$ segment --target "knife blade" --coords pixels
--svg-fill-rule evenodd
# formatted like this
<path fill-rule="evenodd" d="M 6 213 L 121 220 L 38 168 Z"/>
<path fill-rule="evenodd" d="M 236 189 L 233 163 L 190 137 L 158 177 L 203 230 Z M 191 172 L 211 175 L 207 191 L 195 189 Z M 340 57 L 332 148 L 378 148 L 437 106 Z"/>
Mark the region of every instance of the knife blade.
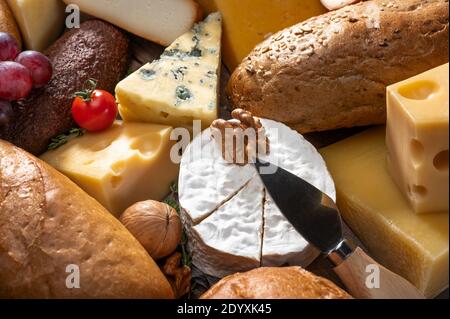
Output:
<path fill-rule="evenodd" d="M 287 219 L 293 226 L 307 241 L 318 249 L 324 254 L 328 254 L 335 250 L 343 240 L 342 222 L 340 214 L 334 202 L 331 198 L 311 184 L 295 175 L 279 167 L 274 166 L 274 174 L 260 174 L 267 190 L 276 204 Z M 268 165 L 274 165 L 256 159 L 254 164 L 259 172 Z"/>
<path fill-rule="evenodd" d="M 313 185 L 301 178 L 273 164 L 264 162 L 257 158 L 253 162 L 268 192 L 282 213 L 297 231 L 311 244 L 324 253 L 335 266 L 334 270 L 353 297 L 360 298 L 385 299 L 425 299 L 420 291 L 404 278 L 392 272 L 378 263 L 370 257 L 359 247 L 355 248 L 351 242 L 344 238 L 342 228 L 342 221 L 338 207 L 332 199 Z M 368 282 L 370 271 L 374 271 L 374 283 Z M 269 170 L 265 169 L 268 165 L 272 166 Z"/>

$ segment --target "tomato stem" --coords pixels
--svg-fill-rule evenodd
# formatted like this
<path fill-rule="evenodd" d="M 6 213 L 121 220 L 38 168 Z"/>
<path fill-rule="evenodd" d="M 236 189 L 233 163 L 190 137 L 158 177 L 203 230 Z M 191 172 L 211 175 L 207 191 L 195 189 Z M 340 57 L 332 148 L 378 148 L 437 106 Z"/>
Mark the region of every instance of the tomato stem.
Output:
<path fill-rule="evenodd" d="M 96 89 L 98 85 L 98 81 L 92 78 L 90 78 L 85 82 L 83 90 L 75 92 L 73 96 L 75 99 L 75 97 L 79 97 L 83 99 L 83 101 L 88 102 L 92 101 L 91 100 L 91 96 L 94 90 L 96 90 Z"/>

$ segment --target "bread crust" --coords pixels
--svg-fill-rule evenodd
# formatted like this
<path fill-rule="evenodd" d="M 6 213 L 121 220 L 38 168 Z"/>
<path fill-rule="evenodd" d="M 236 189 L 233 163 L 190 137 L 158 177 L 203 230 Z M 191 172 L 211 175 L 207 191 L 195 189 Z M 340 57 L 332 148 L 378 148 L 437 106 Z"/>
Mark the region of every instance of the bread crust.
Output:
<path fill-rule="evenodd" d="M 374 0 L 360 3 L 316 17 L 277 33 L 256 47 L 233 74 L 228 86 L 228 95 L 235 108 L 243 108 L 258 116 L 284 122 L 301 133 L 386 123 L 386 86 L 408 78 L 448 62 L 448 0 Z"/>
<path fill-rule="evenodd" d="M 17 41 L 20 47 L 22 46 L 20 33 L 14 17 L 8 5 L 5 0 L 0 0 L 0 32 L 5 32 L 11 34 Z"/>
<path fill-rule="evenodd" d="M 43 162 L 15 146 L 0 140 L 0 298 L 173 298 L 173 292 L 168 282 L 155 263 L 142 247 L 118 220 L 67 178 Z M 70 273 L 66 272 L 66 267 L 72 264 L 79 266 L 80 274 L 80 289 L 67 289 L 66 280 Z"/>
<path fill-rule="evenodd" d="M 221 280 L 203 295 L 200 299 L 349 299 L 352 297 L 330 281 L 324 278 L 316 276 L 300 267 L 276 267 L 272 268 L 258 268 L 245 273 L 240 273 L 229 276 Z"/>
<path fill-rule="evenodd" d="M 98 20 L 91 20 L 81 24 L 80 28 L 68 31 L 49 48 L 46 53 L 52 62 L 53 68 L 53 77 L 49 84 L 42 90 L 35 90 L 28 99 L 13 103 L 14 117 L 13 124 L 5 128 L 0 127 L 0 138 L 7 140 L 24 149 L 36 155 L 47 150 L 50 139 L 59 134 L 66 132 L 75 125 L 71 113 L 71 106 L 73 98 L 73 94 L 83 88 L 86 81 L 91 77 L 99 81 L 98 87 L 113 93 L 115 86 L 122 76 L 126 72 L 128 56 L 128 39 L 124 33 L 108 23 Z"/>

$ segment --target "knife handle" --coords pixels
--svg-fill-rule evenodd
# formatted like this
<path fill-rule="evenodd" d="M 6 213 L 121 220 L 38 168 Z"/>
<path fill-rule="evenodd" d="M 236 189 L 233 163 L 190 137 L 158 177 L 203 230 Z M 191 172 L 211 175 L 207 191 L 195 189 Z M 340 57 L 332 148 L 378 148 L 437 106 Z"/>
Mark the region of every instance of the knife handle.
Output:
<path fill-rule="evenodd" d="M 382 266 L 375 261 L 365 253 L 359 246 L 355 251 L 338 265 L 333 269 L 347 288 L 349 293 L 355 298 L 364 299 L 425 299 L 418 289 L 405 279 Z"/>

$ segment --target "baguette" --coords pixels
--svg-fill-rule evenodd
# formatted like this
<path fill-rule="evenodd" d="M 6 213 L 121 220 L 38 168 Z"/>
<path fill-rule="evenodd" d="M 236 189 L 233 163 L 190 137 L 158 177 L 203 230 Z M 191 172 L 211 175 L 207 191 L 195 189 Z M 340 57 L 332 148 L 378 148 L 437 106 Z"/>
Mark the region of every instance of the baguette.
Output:
<path fill-rule="evenodd" d="M 174 298 L 170 285 L 153 260 L 118 220 L 67 178 L 40 160 L 20 149 L 6 142 L 0 141 L 0 298 Z M 70 274 L 65 267 L 76 264 L 79 268 L 80 287 L 69 289 L 65 282 Z"/>
<path fill-rule="evenodd" d="M 113 92 L 115 86 L 127 69 L 129 41 L 124 33 L 108 23 L 98 20 L 91 20 L 81 24 L 80 28 L 68 31 L 49 48 L 46 53 L 53 65 L 53 76 L 50 82 L 44 89 L 34 90 L 28 99 L 13 103 L 14 118 L 11 125 L 7 127 L 0 127 L 0 139 L 4 139 L 36 155 L 46 151 L 51 138 L 66 132 L 75 126 L 71 112 L 71 106 L 74 93 L 81 90 L 88 79 L 93 78 L 99 82 L 98 88 Z"/>
<path fill-rule="evenodd" d="M 386 86 L 408 78 L 448 62 L 449 40 L 448 0 L 374 0 L 352 5 L 311 19 L 275 34 L 256 47 L 233 74 L 228 85 L 228 95 L 234 107 L 246 109 L 257 116 L 283 122 L 301 133 L 386 123 Z"/>
<path fill-rule="evenodd" d="M 284 267 L 276 268 L 266 267 L 264 268 L 258 268 L 245 273 L 240 273 L 229 276 L 221 280 L 203 295 L 200 299 L 351 299 L 351 296 L 327 279 L 317 276 L 299 267 Z"/>
<path fill-rule="evenodd" d="M 0 0 L 0 32 L 3 32 L 11 34 L 17 41 L 19 45 L 20 48 L 21 46 L 21 37 L 18 26 L 17 25 L 14 17 L 8 5 L 5 0 Z"/>

